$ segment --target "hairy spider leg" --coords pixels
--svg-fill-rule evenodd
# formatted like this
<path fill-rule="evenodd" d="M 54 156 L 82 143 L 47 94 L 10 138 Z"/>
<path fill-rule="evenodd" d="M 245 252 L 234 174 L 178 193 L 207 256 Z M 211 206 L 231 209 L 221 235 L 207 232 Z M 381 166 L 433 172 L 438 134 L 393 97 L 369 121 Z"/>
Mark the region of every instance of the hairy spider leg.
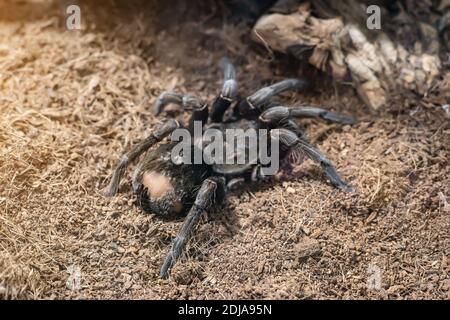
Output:
<path fill-rule="evenodd" d="M 263 88 L 257 91 L 240 102 L 238 106 L 239 113 L 244 116 L 251 115 L 259 115 L 266 106 L 271 103 L 271 98 L 276 95 L 289 90 L 302 90 L 308 87 L 308 83 L 305 79 L 286 79 L 285 80 L 275 83 L 269 86 Z"/>
<path fill-rule="evenodd" d="M 300 151 L 307 155 L 310 159 L 319 164 L 320 164 L 325 173 L 325 174 L 330 181 L 332 185 L 341 189 L 347 192 L 354 192 L 354 189 L 348 184 L 341 179 L 335 168 L 331 162 L 323 153 L 304 139 L 298 137 L 296 133 L 290 130 L 282 128 L 270 130 L 271 138 L 273 139 L 277 139 L 282 147 L 296 151 Z"/>
<path fill-rule="evenodd" d="M 178 259 L 196 227 L 199 221 L 201 215 L 204 211 L 209 209 L 212 205 L 222 200 L 225 192 L 225 177 L 210 177 L 204 181 L 198 192 L 194 203 L 184 221 L 182 226 L 176 238 L 173 240 L 171 248 L 168 253 L 162 266 L 160 272 L 160 278 L 168 278 L 171 269 L 175 264 Z"/>
<path fill-rule="evenodd" d="M 156 116 L 160 114 L 163 111 L 164 107 L 170 103 L 173 103 L 181 106 L 185 109 L 198 109 L 204 105 L 198 97 L 189 94 L 185 94 L 173 91 L 163 91 L 158 97 L 155 102 L 153 106 L 153 114 Z"/>
<path fill-rule="evenodd" d="M 322 108 L 309 106 L 290 107 L 282 106 L 276 106 L 266 110 L 261 114 L 259 118 L 261 122 L 272 124 L 275 124 L 291 117 L 294 118 L 320 118 L 327 121 L 342 124 L 353 124 L 357 121 L 354 117 L 340 114 L 326 110 Z"/>
<path fill-rule="evenodd" d="M 122 156 L 113 173 L 110 183 L 106 189 L 105 194 L 106 196 L 110 197 L 114 196 L 117 192 L 119 187 L 120 181 L 128 165 L 141 155 L 141 154 L 173 132 L 176 129 L 180 127 L 179 123 L 175 120 L 171 119 L 161 125 L 149 136 L 145 139 L 140 142 L 136 145 L 128 152 Z"/>
<path fill-rule="evenodd" d="M 212 106 L 211 119 L 212 122 L 222 122 L 225 113 L 232 103 L 236 98 L 238 93 L 238 83 L 236 79 L 236 73 L 235 68 L 229 59 L 225 57 L 221 59 L 219 65 L 224 75 L 224 82 L 221 91 L 219 95 L 214 101 Z"/>

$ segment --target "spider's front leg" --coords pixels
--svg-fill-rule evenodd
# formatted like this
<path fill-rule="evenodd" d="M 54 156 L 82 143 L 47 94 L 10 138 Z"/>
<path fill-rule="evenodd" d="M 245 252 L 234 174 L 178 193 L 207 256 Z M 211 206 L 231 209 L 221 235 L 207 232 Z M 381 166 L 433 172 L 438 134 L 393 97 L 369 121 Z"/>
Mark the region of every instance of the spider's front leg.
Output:
<path fill-rule="evenodd" d="M 189 109 L 192 113 L 189 121 L 188 128 L 191 132 L 194 130 L 194 122 L 201 122 L 203 125 L 207 122 L 209 114 L 208 105 L 198 98 L 192 95 L 179 93 L 170 91 L 166 91 L 161 94 L 157 99 L 154 105 L 153 112 L 156 116 L 157 115 L 164 110 L 163 109 L 166 105 L 170 103 L 174 103 L 180 105 L 185 109 Z"/>
<path fill-rule="evenodd" d="M 236 78 L 236 73 L 235 68 L 231 62 L 228 58 L 222 58 L 219 65 L 223 72 L 224 76 L 224 81 L 221 92 L 214 102 L 212 106 L 211 119 L 212 122 L 222 122 L 224 114 L 234 100 L 236 99 L 238 91 L 238 84 Z"/>
<path fill-rule="evenodd" d="M 198 105 L 202 105 L 199 98 L 189 94 L 185 94 L 177 92 L 171 91 L 166 91 L 161 93 L 155 102 L 153 108 L 153 113 L 155 116 L 159 115 L 167 104 L 172 103 L 182 106 L 185 109 L 189 109 L 193 108 L 194 109 L 198 108 Z"/>
<path fill-rule="evenodd" d="M 331 184 L 347 192 L 354 192 L 354 190 L 351 186 L 341 179 L 339 175 L 330 160 L 328 160 L 324 154 L 305 140 L 298 137 L 296 133 L 287 129 L 274 129 L 270 131 L 271 138 L 279 141 L 280 146 L 286 150 L 290 150 L 294 152 L 301 152 L 307 155 L 310 159 L 319 164 L 320 164 Z"/>
<path fill-rule="evenodd" d="M 145 139 L 140 142 L 136 145 L 128 152 L 124 155 L 122 157 L 115 169 L 112 176 L 110 183 L 106 189 L 105 195 L 110 197 L 114 196 L 117 192 L 119 187 L 120 181 L 128 165 L 132 162 L 144 152 L 152 146 L 163 139 L 171 133 L 181 125 L 175 120 L 171 119 L 157 128 L 152 134 Z"/>
<path fill-rule="evenodd" d="M 328 160 L 324 154 L 319 150 L 310 144 L 306 141 L 299 139 L 298 148 L 304 152 L 309 158 L 315 162 L 320 164 L 326 175 L 330 181 L 334 186 L 343 190 L 344 191 L 351 193 L 355 191 L 351 186 L 341 179 L 338 173 L 333 165 L 330 160 Z"/>
<path fill-rule="evenodd" d="M 352 116 L 349 116 L 333 112 L 322 108 L 309 106 L 290 107 L 280 106 L 276 106 L 266 110 L 260 115 L 259 120 L 263 123 L 267 124 L 276 125 L 285 120 L 291 118 L 320 118 L 325 120 L 331 122 L 342 124 L 352 124 L 356 123 L 356 119 Z"/>
<path fill-rule="evenodd" d="M 223 177 L 212 177 L 205 180 L 198 192 L 194 203 L 184 221 L 179 233 L 172 243 L 172 246 L 166 257 L 160 272 L 160 277 L 165 278 L 169 277 L 170 270 L 175 264 L 191 236 L 199 221 L 201 214 L 208 209 L 214 204 L 219 202 L 224 198 L 225 180 Z"/>
<path fill-rule="evenodd" d="M 270 104 L 272 97 L 281 93 L 285 91 L 292 90 L 301 90 L 305 89 L 308 85 L 307 81 L 303 79 L 285 79 L 285 80 L 278 82 L 267 87 L 262 88 L 250 96 L 240 102 L 238 106 L 239 113 L 244 116 L 249 115 L 257 115 L 263 111 L 264 107 Z"/>

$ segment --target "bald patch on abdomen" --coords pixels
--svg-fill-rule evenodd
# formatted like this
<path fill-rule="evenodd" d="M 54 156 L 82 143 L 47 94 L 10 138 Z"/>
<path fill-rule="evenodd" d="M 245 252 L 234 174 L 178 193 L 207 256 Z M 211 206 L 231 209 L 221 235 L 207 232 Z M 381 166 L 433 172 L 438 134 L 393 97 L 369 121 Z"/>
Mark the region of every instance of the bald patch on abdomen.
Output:
<path fill-rule="evenodd" d="M 169 178 L 163 174 L 153 171 L 148 171 L 143 174 L 142 183 L 145 188 L 147 188 L 147 193 L 150 198 L 156 200 L 163 197 L 167 194 L 174 191 L 174 188 Z"/>

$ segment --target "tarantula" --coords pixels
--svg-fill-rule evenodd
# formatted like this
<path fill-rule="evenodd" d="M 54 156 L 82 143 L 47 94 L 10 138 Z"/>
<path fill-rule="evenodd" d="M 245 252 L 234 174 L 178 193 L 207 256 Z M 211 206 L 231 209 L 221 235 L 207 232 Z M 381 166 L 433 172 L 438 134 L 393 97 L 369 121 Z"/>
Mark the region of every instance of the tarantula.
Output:
<path fill-rule="evenodd" d="M 353 189 L 341 179 L 331 162 L 315 147 L 310 144 L 294 118 L 304 118 L 317 117 L 331 122 L 343 124 L 354 124 L 355 118 L 331 112 L 321 108 L 310 106 L 285 107 L 278 104 L 271 99 L 283 91 L 305 89 L 308 82 L 300 79 L 287 79 L 261 89 L 244 99 L 238 99 L 238 85 L 234 66 L 227 58 L 223 58 L 219 65 L 225 75 L 222 89 L 209 110 L 208 105 L 194 96 L 171 91 L 162 93 L 155 102 L 153 112 L 157 116 L 168 103 L 175 103 L 192 112 L 187 129 L 193 133 L 195 122 L 200 122 L 203 129 L 215 128 L 223 132 L 229 129 L 267 129 L 270 144 L 276 142 L 279 146 L 278 160 L 290 161 L 301 153 L 321 165 L 327 177 L 334 186 L 350 193 Z M 171 161 L 171 152 L 175 145 L 175 141 L 168 141 L 149 153 L 139 162 L 132 176 L 132 187 L 137 196 L 137 202 L 143 210 L 164 217 L 186 215 L 178 235 L 174 240 L 160 271 L 160 277 L 166 278 L 179 257 L 197 225 L 202 213 L 223 200 L 227 191 L 235 188 L 242 183 L 256 181 L 266 178 L 260 159 L 247 157 L 245 163 L 233 164 L 179 161 Z M 113 196 L 117 193 L 120 181 L 128 165 L 143 153 L 182 126 L 176 120 L 171 119 L 161 125 L 149 136 L 136 145 L 122 157 L 114 171 L 110 183 L 104 193 L 108 196 Z M 234 156 L 253 148 L 245 139 L 233 146 Z M 195 140 L 189 146 L 195 151 L 203 151 L 206 145 Z"/>

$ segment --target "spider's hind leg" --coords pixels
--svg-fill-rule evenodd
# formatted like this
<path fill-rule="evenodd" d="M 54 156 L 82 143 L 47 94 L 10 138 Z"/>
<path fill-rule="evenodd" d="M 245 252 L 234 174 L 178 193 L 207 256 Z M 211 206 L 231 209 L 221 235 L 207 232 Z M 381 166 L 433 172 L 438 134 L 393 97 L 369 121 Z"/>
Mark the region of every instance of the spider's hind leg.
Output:
<path fill-rule="evenodd" d="M 165 278 L 169 277 L 170 270 L 175 264 L 191 236 L 199 221 L 201 215 L 204 211 L 209 209 L 212 205 L 222 200 L 224 196 L 225 184 L 225 179 L 222 177 L 212 177 L 205 180 L 198 192 L 194 203 L 185 219 L 177 237 L 173 241 L 172 246 L 166 257 L 160 272 L 160 277 Z"/>
<path fill-rule="evenodd" d="M 105 191 L 105 195 L 110 197 L 114 196 L 117 192 L 119 187 L 120 181 L 128 165 L 141 155 L 143 153 L 158 142 L 162 140 L 180 126 L 178 122 L 172 119 L 163 124 L 149 136 L 143 140 L 133 147 L 130 151 L 123 155 L 121 159 L 117 165 L 113 173 L 110 183 Z"/>

